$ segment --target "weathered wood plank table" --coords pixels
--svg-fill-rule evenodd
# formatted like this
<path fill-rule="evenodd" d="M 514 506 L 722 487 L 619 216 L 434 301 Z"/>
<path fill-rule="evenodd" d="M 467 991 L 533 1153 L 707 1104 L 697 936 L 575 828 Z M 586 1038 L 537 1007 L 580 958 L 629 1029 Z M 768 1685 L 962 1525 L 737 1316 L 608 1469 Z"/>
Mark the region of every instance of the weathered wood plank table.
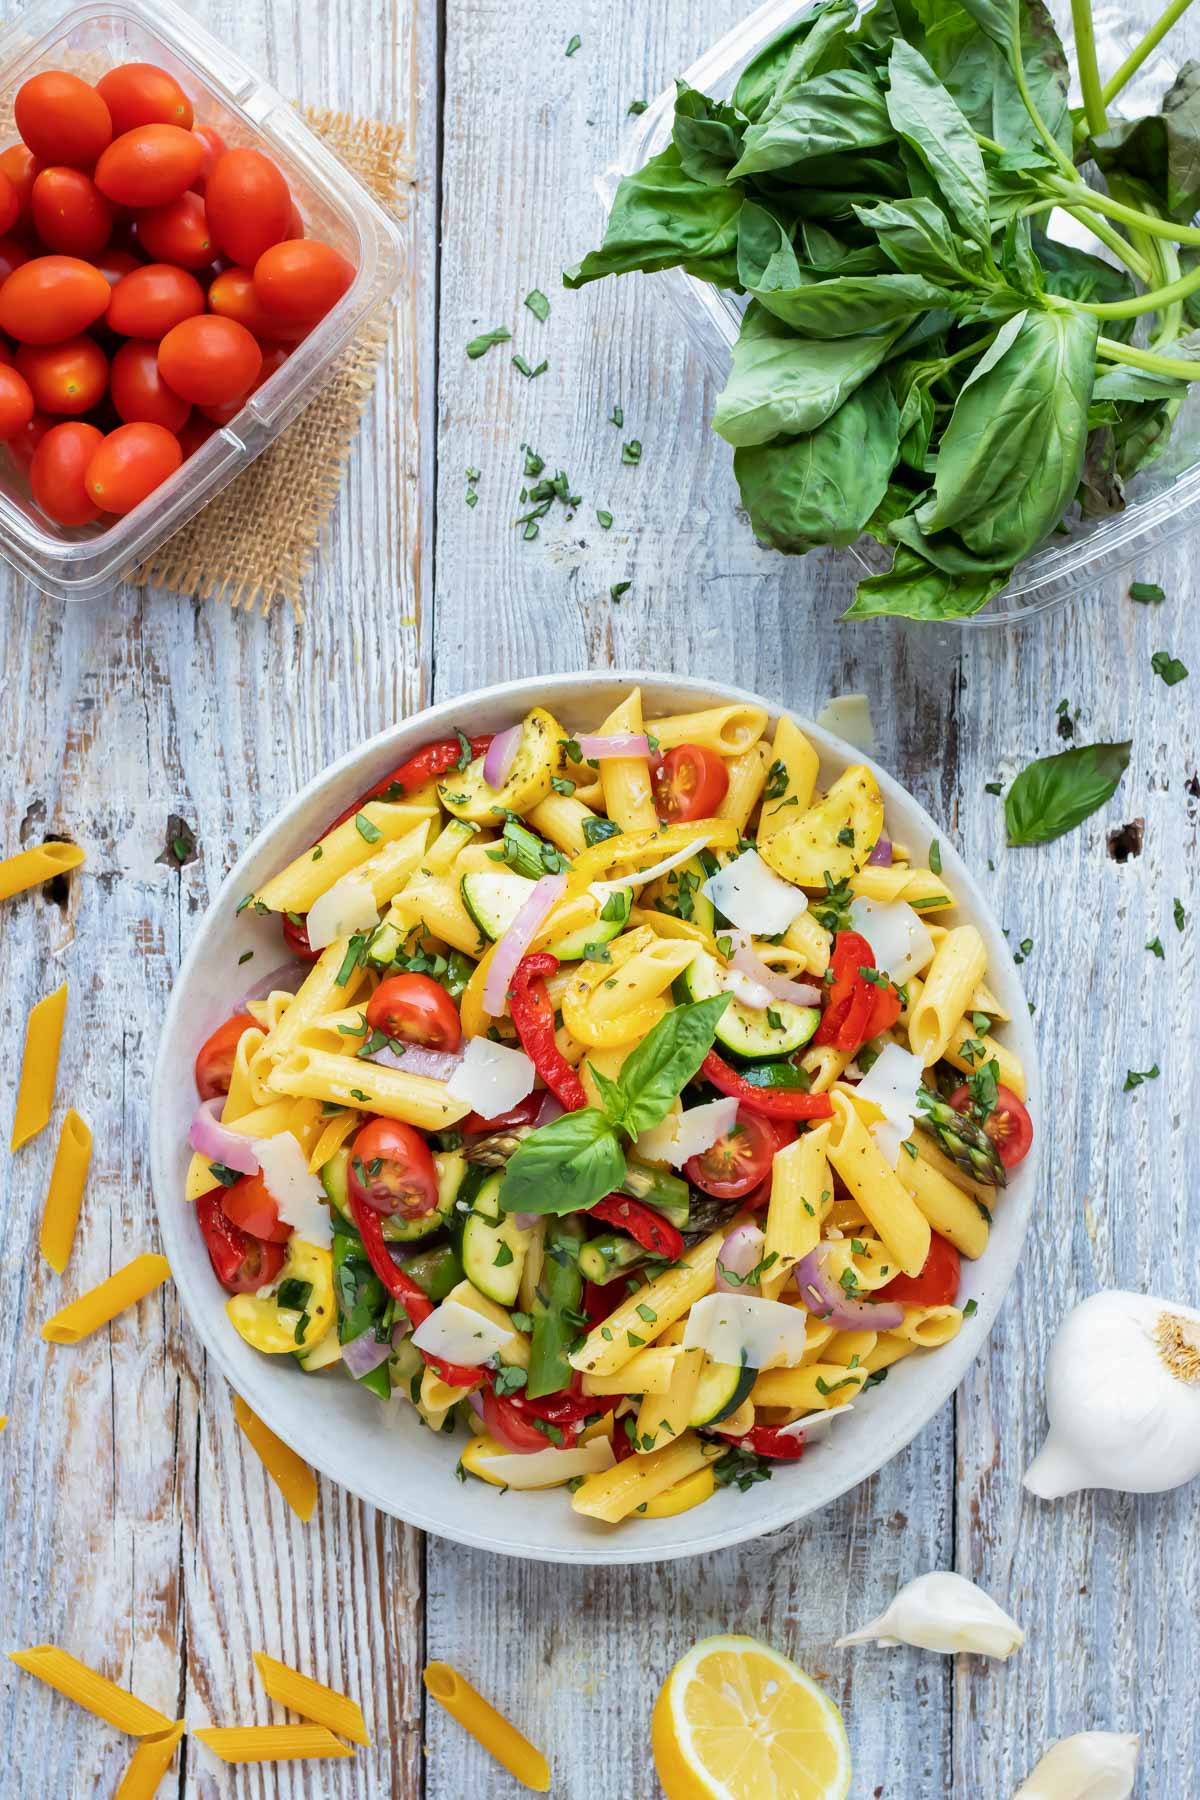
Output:
<path fill-rule="evenodd" d="M 1098 1494 L 1046 1507 L 1023 1496 L 1018 1479 L 1040 1440 L 1043 1352 L 1064 1308 L 1099 1285 L 1128 1285 L 1196 1299 L 1200 1214 L 1196 1059 L 1200 673 L 1170 690 L 1150 672 L 1156 648 L 1200 660 L 1192 607 L 1193 537 L 1145 555 L 1132 573 L 1165 586 L 1165 606 L 1131 605 L 1125 575 L 1018 632 L 836 626 L 852 577 L 838 555 L 788 562 L 758 550 L 739 517 L 727 452 L 707 427 L 713 387 L 650 284 L 633 281 L 566 296 L 557 277 L 597 233 L 592 177 L 613 155 L 630 101 L 652 95 L 731 24 L 721 0 L 548 0 L 537 11 L 456 0 L 330 0 L 322 7 L 196 0 L 196 12 L 289 95 L 410 123 L 417 175 L 407 227 L 409 277 L 380 386 L 314 577 L 305 621 L 248 618 L 153 591 L 70 612 L 0 575 L 0 854 L 56 832 L 87 846 L 88 868 L 62 901 L 37 892 L 6 906 L 0 925 L 0 1092 L 13 1094 L 26 1009 L 66 975 L 73 997 L 60 1090 L 92 1119 L 97 1150 L 69 1283 L 82 1288 L 156 1240 L 146 1161 L 148 1084 L 160 1019 L 181 951 L 224 868 L 278 805 L 337 754 L 426 701 L 522 672 L 637 665 L 729 677 L 811 714 L 835 691 L 870 694 L 884 763 L 926 803 L 989 883 L 1000 917 L 1021 940 L 1049 1078 L 1042 1193 L 1025 1266 L 988 1345 L 953 1403 L 879 1476 L 808 1524 L 706 1561 L 593 1572 L 491 1560 L 373 1514 L 326 1481 L 310 1527 L 292 1519 L 234 1425 L 230 1394 L 167 1290 L 78 1351 L 48 1349 L 36 1334 L 63 1291 L 34 1250 L 53 1133 L 0 1169 L 0 1594 L 2 1645 L 61 1642 L 193 1723 L 267 1718 L 251 1677 L 250 1648 L 263 1647 L 364 1697 L 376 1744 L 352 1763 L 217 1773 L 190 1747 L 164 1794 L 455 1800 L 517 1791 L 436 1708 L 425 1714 L 419 1673 L 427 1657 L 453 1659 L 546 1748 L 570 1800 L 650 1800 L 650 1700 L 670 1664 L 702 1633 L 731 1628 L 761 1634 L 825 1675 L 850 1724 L 857 1798 L 1006 1800 L 1048 1739 L 1090 1726 L 1145 1733 L 1145 1797 L 1192 1800 L 1200 1783 L 1200 1489 L 1142 1501 Z M 1027 1627 L 1027 1648 L 1007 1666 L 829 1646 L 915 1572 L 953 1566 L 984 1583 Z M 1111 809 L 1048 849 L 1007 852 L 992 782 L 1056 745 L 1056 705 L 1067 699 L 1081 739 L 1132 736 L 1133 764 Z M 6 1664 L 0 1670 L 1 1800 L 111 1794 L 127 1753 L 117 1737 Z M 584 506 L 528 543 L 513 528 L 525 442 L 567 472 Z M 501 322 L 542 377 L 526 382 L 502 351 L 469 363 L 465 342 Z M 1108 852 L 1107 829 L 1144 819 L 1144 849 L 1122 863 Z M 173 812 L 195 829 L 198 853 L 182 870 L 165 851 Z M 1124 1071 L 1157 1063 L 1162 1077 L 1126 1094 Z M 521 303 L 535 285 L 552 299 L 544 326 Z M 467 467 L 480 469 L 477 506 L 465 505 Z M 627 437 L 644 444 L 639 467 L 620 460 Z M 1177 61 L 1200 41 L 1185 21 Z M 1193 922 L 1175 931 L 1175 895 Z"/>

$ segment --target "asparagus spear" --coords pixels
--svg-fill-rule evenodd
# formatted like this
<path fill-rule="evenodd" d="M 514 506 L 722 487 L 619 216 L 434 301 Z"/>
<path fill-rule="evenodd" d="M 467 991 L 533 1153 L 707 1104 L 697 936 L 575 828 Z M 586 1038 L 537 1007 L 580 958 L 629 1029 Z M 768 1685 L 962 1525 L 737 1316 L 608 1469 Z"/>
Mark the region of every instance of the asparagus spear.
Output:
<path fill-rule="evenodd" d="M 548 1218 L 545 1237 L 545 1260 L 533 1307 L 533 1328 L 526 1394 L 532 1399 L 555 1393 L 569 1385 L 573 1373 L 566 1354 L 579 1334 L 578 1316 L 582 1298 L 583 1283 L 578 1258 L 584 1233 L 582 1222 L 576 1215 L 560 1218 Z M 576 1314 L 574 1323 L 567 1315 Z"/>
<path fill-rule="evenodd" d="M 1007 1172 L 994 1144 L 983 1127 L 967 1114 L 959 1112 L 929 1089 L 922 1087 L 917 1094 L 920 1110 L 915 1123 L 934 1139 L 947 1156 L 972 1179 L 992 1186 L 1003 1187 L 1007 1186 Z"/>
<path fill-rule="evenodd" d="M 657 1210 L 680 1230 L 686 1228 L 689 1220 L 690 1191 L 687 1182 L 681 1177 L 643 1165 L 630 1158 L 619 1191 Z M 515 1126 L 480 1138 L 464 1148 L 464 1156 L 469 1163 L 489 1168 L 502 1168 L 534 1127 Z"/>

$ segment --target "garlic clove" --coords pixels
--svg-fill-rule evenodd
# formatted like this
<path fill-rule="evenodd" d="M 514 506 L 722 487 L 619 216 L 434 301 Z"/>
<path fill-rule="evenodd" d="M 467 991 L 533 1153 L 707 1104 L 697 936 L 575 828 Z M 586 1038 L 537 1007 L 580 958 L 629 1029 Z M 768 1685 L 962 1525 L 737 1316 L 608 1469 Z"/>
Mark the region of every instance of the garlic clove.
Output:
<path fill-rule="evenodd" d="M 1166 1491 L 1200 1476 L 1200 1310 L 1173 1301 L 1122 1291 L 1102 1291 L 1070 1311 L 1059 1328 L 1046 1363 L 1045 1386 L 1050 1429 L 1046 1442 L 1025 1476 L 1025 1487 L 1047 1500 L 1093 1487 L 1138 1493 Z"/>
<path fill-rule="evenodd" d="M 964 1577 L 953 1572 L 936 1571 L 917 1578 L 902 1587 L 884 1613 L 857 1632 L 837 1640 L 837 1648 L 875 1640 L 887 1648 L 905 1644 L 946 1654 L 969 1652 L 1005 1660 L 1024 1644 L 1024 1632 L 984 1591 Z"/>
<path fill-rule="evenodd" d="M 1027 1780 L 1017 1791 L 1014 1800 L 1129 1800 L 1134 1788 L 1140 1745 L 1138 1736 L 1101 1732 L 1087 1732 L 1059 1741 L 1045 1754 Z"/>

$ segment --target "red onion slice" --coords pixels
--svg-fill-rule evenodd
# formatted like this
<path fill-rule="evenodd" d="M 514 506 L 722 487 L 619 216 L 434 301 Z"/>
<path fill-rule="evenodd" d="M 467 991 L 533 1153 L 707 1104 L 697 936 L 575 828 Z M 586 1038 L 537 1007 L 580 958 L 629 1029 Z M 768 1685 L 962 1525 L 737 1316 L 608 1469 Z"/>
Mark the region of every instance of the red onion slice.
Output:
<path fill-rule="evenodd" d="M 827 1277 L 819 1249 L 811 1252 L 794 1267 L 793 1278 L 804 1305 L 820 1322 L 830 1324 L 839 1330 L 891 1331 L 904 1322 L 904 1307 L 898 1303 L 857 1301 L 849 1299 L 843 1289 Z"/>
<path fill-rule="evenodd" d="M 718 1254 L 715 1270 L 715 1285 L 718 1291 L 754 1296 L 761 1295 L 760 1283 L 747 1283 L 744 1278 L 757 1268 L 762 1259 L 765 1239 L 763 1231 L 755 1225 L 743 1224 L 727 1235 Z"/>
<path fill-rule="evenodd" d="M 511 978 L 537 930 L 566 889 L 567 879 L 565 873 L 541 877 L 508 929 L 495 945 L 484 987 L 483 998 L 484 1007 L 490 1016 L 497 1019 L 503 1014 Z"/>
<path fill-rule="evenodd" d="M 467 1403 L 474 1414 L 481 1420 L 483 1419 L 483 1404 L 481 1390 L 473 1389 L 466 1397 Z"/>
<path fill-rule="evenodd" d="M 608 735 L 596 734 L 579 736 L 577 741 L 583 759 L 599 761 L 615 758 L 638 758 L 649 759 L 651 753 L 648 738 L 643 734 L 624 733 Z"/>
<path fill-rule="evenodd" d="M 370 1057 L 362 1059 L 385 1067 L 441 1081 L 448 1081 L 462 1061 L 462 1052 L 437 1052 L 418 1045 L 409 1046 L 402 1052 L 394 1051 L 390 1045 L 384 1045 Z"/>
<path fill-rule="evenodd" d="M 877 841 L 867 859 L 868 866 L 891 866 L 893 859 L 893 847 L 891 842 L 888 838 L 881 836 Z"/>
<path fill-rule="evenodd" d="M 548 1088 L 543 1095 L 539 1109 L 534 1121 L 535 1128 L 540 1128 L 552 1122 L 563 1115 L 565 1110 L 561 1103 Z"/>
<path fill-rule="evenodd" d="M 243 1174 L 249 1175 L 258 1172 L 259 1163 L 249 1138 L 222 1126 L 219 1121 L 225 1105 L 225 1098 L 220 1096 L 201 1103 L 193 1119 L 188 1138 L 189 1146 L 200 1155 Z"/>
<path fill-rule="evenodd" d="M 234 1011 L 243 1011 L 248 1002 L 264 999 L 275 991 L 286 991 L 294 994 L 310 971 L 310 966 L 292 958 L 261 978 L 243 994 Z"/>
<path fill-rule="evenodd" d="M 492 738 L 484 759 L 483 777 L 485 784 L 494 791 L 503 787 L 511 771 L 523 733 L 523 725 L 517 724 L 499 733 Z"/>
<path fill-rule="evenodd" d="M 819 1006 L 822 998 L 821 990 L 812 984 L 799 982 L 770 968 L 754 951 L 748 933 L 736 932 L 730 935 L 736 950 L 730 965 L 768 990 L 773 998 L 808 1007 Z"/>
<path fill-rule="evenodd" d="M 531 1230 L 537 1226 L 543 1215 L 532 1213 L 512 1213 L 508 1215 L 521 1230 Z"/>
<path fill-rule="evenodd" d="M 389 1341 L 379 1342 L 372 1331 L 368 1331 L 342 1345 L 342 1359 L 352 1376 L 358 1379 L 370 1373 L 388 1359 L 393 1349 Z"/>

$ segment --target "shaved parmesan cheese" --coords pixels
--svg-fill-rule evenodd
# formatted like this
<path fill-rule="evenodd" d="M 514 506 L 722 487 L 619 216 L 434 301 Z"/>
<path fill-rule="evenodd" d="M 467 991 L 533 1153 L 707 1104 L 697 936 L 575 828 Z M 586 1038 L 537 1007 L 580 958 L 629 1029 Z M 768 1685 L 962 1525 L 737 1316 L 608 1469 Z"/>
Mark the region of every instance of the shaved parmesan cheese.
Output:
<path fill-rule="evenodd" d="M 779 1428 L 780 1435 L 791 1437 L 802 1436 L 808 1441 L 828 1426 L 834 1418 L 854 1411 L 853 1405 L 846 1404 L 837 1407 L 813 1412 L 785 1426 Z"/>
<path fill-rule="evenodd" d="M 310 946 L 314 950 L 324 949 L 339 938 L 374 928 L 379 922 L 379 914 L 371 886 L 357 874 L 349 873 L 341 878 L 316 900 L 306 916 L 305 925 Z"/>
<path fill-rule="evenodd" d="M 857 1098 L 869 1101 L 881 1109 L 885 1118 L 872 1124 L 870 1130 L 882 1154 L 894 1169 L 898 1163 L 901 1144 L 911 1136 L 918 1107 L 917 1096 L 923 1081 L 924 1070 L 920 1058 L 894 1044 L 887 1044 L 855 1091 Z"/>
<path fill-rule="evenodd" d="M 486 1316 L 448 1298 L 439 1305 L 413 1334 L 412 1341 L 416 1348 L 449 1362 L 472 1367 L 481 1365 L 508 1343 L 513 1334 L 511 1327 L 502 1327 Z"/>
<path fill-rule="evenodd" d="M 702 1347 L 714 1361 L 757 1369 L 798 1366 L 804 1355 L 806 1332 L 806 1311 L 775 1300 L 717 1292 L 701 1298 L 690 1308 L 683 1342 L 686 1349 Z"/>
<path fill-rule="evenodd" d="M 536 1068 L 525 1052 L 493 1041 L 485 1037 L 477 1037 L 468 1042 L 461 1061 L 447 1084 L 447 1092 L 488 1119 L 513 1108 L 532 1091 L 536 1081 Z"/>
<path fill-rule="evenodd" d="M 702 885 L 701 891 L 734 925 L 745 931 L 761 936 L 772 936 L 785 931 L 808 906 L 807 898 L 801 890 L 784 880 L 767 867 L 755 850 L 748 850 L 722 867 Z"/>
<path fill-rule="evenodd" d="M 536 1452 L 508 1454 L 479 1460 L 479 1468 L 515 1490 L 529 1490 L 557 1485 L 582 1476 L 604 1471 L 614 1466 L 615 1458 L 610 1439 L 601 1435 L 574 1449 L 568 1450 L 551 1447 Z"/>
<path fill-rule="evenodd" d="M 306 1155 L 292 1132 L 283 1132 L 273 1137 L 255 1140 L 251 1144 L 259 1163 L 261 1175 L 268 1192 L 276 1204 L 280 1219 L 287 1224 L 304 1240 L 318 1246 L 329 1247 L 332 1242 L 332 1231 L 329 1211 L 320 1179 L 309 1171 Z"/>
<path fill-rule="evenodd" d="M 685 848 L 647 868 L 638 870 L 617 879 L 591 883 L 588 890 L 601 904 L 613 893 L 648 884 L 690 860 L 706 847 L 709 840 L 707 836 L 700 835 Z"/>
<path fill-rule="evenodd" d="M 723 1098 L 667 1117 L 660 1125 L 640 1134 L 637 1140 L 638 1156 L 654 1161 L 665 1161 L 679 1168 L 692 1157 L 701 1154 L 732 1130 L 736 1120 L 738 1104 L 736 1099 Z"/>
<path fill-rule="evenodd" d="M 868 756 L 874 755 L 876 748 L 875 732 L 868 697 L 862 694 L 833 696 L 817 716 L 818 724 Z"/>
<path fill-rule="evenodd" d="M 902 984 L 926 965 L 932 957 L 934 948 L 931 936 L 919 914 L 904 901 L 879 902 L 855 897 L 850 906 L 851 928 L 859 932 L 871 946 L 877 968 L 886 970 L 896 984 Z"/>

